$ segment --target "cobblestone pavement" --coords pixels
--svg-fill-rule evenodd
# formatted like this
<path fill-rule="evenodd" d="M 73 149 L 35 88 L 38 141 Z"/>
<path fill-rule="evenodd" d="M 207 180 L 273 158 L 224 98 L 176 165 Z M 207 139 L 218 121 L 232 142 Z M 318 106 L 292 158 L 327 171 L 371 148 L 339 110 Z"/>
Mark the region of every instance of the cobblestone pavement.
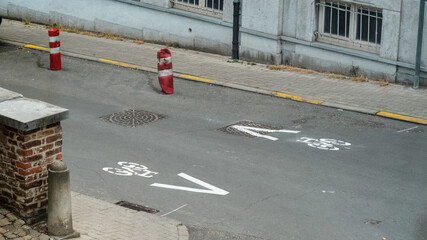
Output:
<path fill-rule="evenodd" d="M 11 212 L 5 209 L 0 207 L 0 240 L 7 240 L 11 239 L 16 240 L 52 240 L 49 236 L 34 229 L 26 225 L 24 221 L 18 218 Z"/>

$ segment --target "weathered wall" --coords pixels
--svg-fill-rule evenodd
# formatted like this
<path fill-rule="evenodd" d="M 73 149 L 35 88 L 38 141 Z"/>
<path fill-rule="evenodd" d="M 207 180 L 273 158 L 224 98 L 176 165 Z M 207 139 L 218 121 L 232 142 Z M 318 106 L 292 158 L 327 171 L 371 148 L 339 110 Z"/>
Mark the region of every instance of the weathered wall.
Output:
<path fill-rule="evenodd" d="M 420 0 L 403 0 L 403 5 L 401 19 L 401 27 L 399 43 L 399 58 L 398 56 L 399 61 L 415 64 L 416 47 L 418 32 L 419 8 Z M 427 66 L 427 16 L 425 16 L 424 21 L 423 43 L 422 56 L 422 66 Z"/>
<path fill-rule="evenodd" d="M 313 32 L 318 29 L 317 15 L 314 6 L 314 1 L 310 0 L 284 0 L 283 29 L 283 36 L 305 41 L 303 45 L 296 43 L 297 41 L 289 42 L 285 40 L 282 44 L 282 62 L 296 66 L 347 74 L 353 65 L 360 68 L 360 72 L 369 77 L 387 79 L 392 82 L 410 82 L 411 77 L 408 77 L 413 70 L 397 66 L 399 61 L 405 63 L 415 64 L 415 50 L 418 19 L 418 0 L 375 0 L 363 1 L 364 5 L 369 7 L 382 9 L 383 15 L 382 41 L 379 53 L 371 53 L 358 49 L 354 49 L 331 45 L 324 45 L 317 43 L 314 39 Z M 427 46 L 423 51 L 423 57 L 422 66 L 427 66 Z M 427 33 L 424 31 L 424 44 L 427 44 Z M 345 2 L 360 4 L 360 1 L 354 1 L 350 0 Z M 422 85 L 427 81 L 421 78 Z M 330 47 L 331 51 L 324 51 Z M 372 59 L 382 60 L 379 62 Z M 427 27 L 427 19 L 425 19 L 426 25 Z M 349 56 L 348 52 L 352 52 Z"/>
<path fill-rule="evenodd" d="M 177 43 L 183 47 L 218 53 L 226 55 L 230 54 L 231 50 L 232 32 L 231 25 L 222 21 L 221 19 L 214 19 L 204 16 L 173 9 L 162 8 L 156 7 L 165 5 L 165 1 L 159 2 L 144 0 L 144 2 L 158 5 L 154 7 L 144 7 L 113 0 L 75 0 L 71 1 L 59 0 L 41 0 L 36 2 L 23 0 L 0 0 L 0 14 L 17 19 L 26 19 L 33 22 L 47 24 L 54 24 L 91 31 L 110 32 L 127 37 L 162 43 Z M 230 12 L 224 18 L 230 19 Z M 228 6 L 232 0 L 226 0 Z M 191 18 L 187 16 L 195 16 L 195 18 Z"/>
<path fill-rule="evenodd" d="M 171 4 L 170 0 L 140 0 L 140 2 L 141 2 L 157 6 L 166 8 L 170 8 L 172 6 L 172 2 Z"/>

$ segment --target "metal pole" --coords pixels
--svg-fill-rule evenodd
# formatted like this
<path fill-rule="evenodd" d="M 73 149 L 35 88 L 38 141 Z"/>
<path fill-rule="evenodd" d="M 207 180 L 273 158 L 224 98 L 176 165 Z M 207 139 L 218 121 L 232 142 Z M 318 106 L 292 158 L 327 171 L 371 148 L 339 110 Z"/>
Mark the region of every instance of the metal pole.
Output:
<path fill-rule="evenodd" d="M 420 73 L 421 59 L 421 55 L 423 36 L 424 17 L 425 7 L 425 0 L 420 0 L 419 20 L 418 29 L 417 48 L 416 56 L 415 75 L 414 80 L 414 84 L 413 88 L 416 89 L 419 87 Z"/>
<path fill-rule="evenodd" d="M 234 0 L 233 5 L 234 5 L 233 24 L 233 32 L 232 51 L 232 59 L 239 59 L 239 40 L 240 14 L 240 0 Z"/>

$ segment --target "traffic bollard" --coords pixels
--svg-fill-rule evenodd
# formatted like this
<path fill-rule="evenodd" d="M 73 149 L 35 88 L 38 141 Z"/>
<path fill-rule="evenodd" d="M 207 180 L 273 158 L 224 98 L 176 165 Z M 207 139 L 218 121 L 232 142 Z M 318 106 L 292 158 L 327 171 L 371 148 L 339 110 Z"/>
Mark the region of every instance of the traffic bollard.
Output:
<path fill-rule="evenodd" d="M 50 69 L 53 70 L 61 70 L 61 62 L 60 47 L 59 34 L 59 30 L 55 28 L 53 28 L 48 30 L 49 39 L 50 57 Z"/>
<path fill-rule="evenodd" d="M 73 230 L 72 221 L 71 199 L 70 178 L 70 174 L 69 170 L 64 162 L 58 160 L 53 162 L 49 170 L 48 177 L 48 229 L 49 235 L 63 239 L 76 238 L 81 235 Z"/>
<path fill-rule="evenodd" d="M 167 49 L 161 49 L 157 52 L 158 64 L 158 76 L 160 85 L 162 89 L 162 93 L 165 94 L 172 94 L 174 89 L 173 84 L 173 78 L 172 63 L 171 52 Z"/>

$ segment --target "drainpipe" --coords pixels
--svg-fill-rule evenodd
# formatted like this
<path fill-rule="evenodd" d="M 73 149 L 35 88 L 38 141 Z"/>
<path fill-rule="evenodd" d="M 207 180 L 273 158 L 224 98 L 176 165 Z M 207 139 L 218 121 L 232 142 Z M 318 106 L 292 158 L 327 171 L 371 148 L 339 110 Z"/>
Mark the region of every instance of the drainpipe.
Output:
<path fill-rule="evenodd" d="M 425 0 L 420 0 L 419 20 L 418 29 L 417 48 L 416 56 L 415 75 L 414 80 L 414 84 L 413 88 L 416 89 L 419 87 L 420 74 L 421 56 L 422 45 L 423 37 L 424 16 L 425 8 Z"/>
<path fill-rule="evenodd" d="M 234 7 L 233 20 L 233 31 L 232 50 L 232 59 L 239 59 L 239 31 L 240 21 L 239 23 L 240 17 L 240 0 L 234 0 L 233 3 Z"/>

